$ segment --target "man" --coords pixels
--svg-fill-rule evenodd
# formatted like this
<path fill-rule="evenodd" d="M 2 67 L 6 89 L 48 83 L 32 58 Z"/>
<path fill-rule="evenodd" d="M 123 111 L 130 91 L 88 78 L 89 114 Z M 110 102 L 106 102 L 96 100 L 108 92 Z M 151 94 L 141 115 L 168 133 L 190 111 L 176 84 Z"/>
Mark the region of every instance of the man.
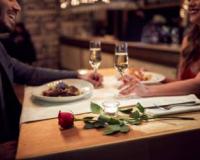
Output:
<path fill-rule="evenodd" d="M 31 39 L 31 37 L 28 31 L 23 23 L 18 23 L 15 25 L 15 29 L 10 33 L 10 35 L 4 38 L 5 37 L 0 38 L 3 40 L 1 41 L 5 48 L 7 52 L 11 57 L 15 58 L 20 61 L 27 64 L 32 64 L 35 60 L 36 62 L 36 52 L 35 48 Z"/>
<path fill-rule="evenodd" d="M 19 121 L 21 110 L 21 105 L 18 100 L 14 92 L 13 87 L 14 82 L 22 84 L 33 85 L 39 85 L 53 80 L 65 78 L 79 78 L 90 81 L 92 83 L 97 87 L 97 86 L 101 85 L 102 81 L 102 76 L 100 75 L 97 76 L 92 73 L 86 75 L 80 76 L 77 72 L 69 71 L 62 71 L 46 69 L 32 67 L 18 61 L 8 56 L 2 44 L 0 42 L 0 143 L 4 143 L 13 140 L 17 140 L 19 131 Z M 0 0 L 0 32 L 2 33 L 11 31 L 14 29 L 16 21 L 16 17 L 19 11 L 21 10 L 20 6 L 16 0 Z M 2 146 L 0 144 L 0 160 L 1 158 Z"/>

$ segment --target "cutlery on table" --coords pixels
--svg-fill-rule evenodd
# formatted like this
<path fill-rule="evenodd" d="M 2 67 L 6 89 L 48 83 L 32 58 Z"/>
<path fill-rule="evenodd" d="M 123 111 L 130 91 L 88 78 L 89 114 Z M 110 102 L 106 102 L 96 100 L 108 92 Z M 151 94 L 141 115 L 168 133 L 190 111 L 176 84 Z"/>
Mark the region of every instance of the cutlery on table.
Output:
<path fill-rule="evenodd" d="M 170 110 L 171 108 L 180 106 L 181 107 L 191 107 L 195 106 L 200 105 L 200 102 L 191 101 L 189 102 L 177 103 L 165 105 L 156 105 L 148 107 L 145 108 L 148 109 L 154 109 L 161 108 L 166 110 Z"/>

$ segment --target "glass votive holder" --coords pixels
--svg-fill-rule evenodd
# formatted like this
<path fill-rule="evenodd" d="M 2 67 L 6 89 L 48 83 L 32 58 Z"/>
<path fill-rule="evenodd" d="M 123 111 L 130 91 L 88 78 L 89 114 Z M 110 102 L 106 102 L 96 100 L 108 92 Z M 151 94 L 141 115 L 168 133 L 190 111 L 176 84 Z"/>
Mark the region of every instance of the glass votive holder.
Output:
<path fill-rule="evenodd" d="M 118 110 L 118 108 L 120 104 L 118 101 L 114 100 L 107 100 L 109 101 L 105 101 L 102 103 L 104 108 L 104 113 L 111 116 L 115 116 L 117 114 Z"/>

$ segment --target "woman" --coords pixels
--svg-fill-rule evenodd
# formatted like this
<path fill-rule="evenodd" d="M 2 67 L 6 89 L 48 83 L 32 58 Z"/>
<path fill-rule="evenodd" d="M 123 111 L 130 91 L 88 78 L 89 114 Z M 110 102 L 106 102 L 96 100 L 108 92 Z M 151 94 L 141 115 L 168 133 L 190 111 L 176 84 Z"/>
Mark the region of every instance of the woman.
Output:
<path fill-rule="evenodd" d="M 180 61 L 178 70 L 178 74 L 177 81 L 171 82 L 166 84 L 149 86 L 145 86 L 141 84 L 138 80 L 128 77 L 125 78 L 124 83 L 121 87 L 120 93 L 123 95 L 127 95 L 132 93 L 136 93 L 139 96 L 145 97 L 152 96 L 158 96 L 179 95 L 190 94 L 192 93 L 198 95 L 200 95 L 200 0 L 190 0 L 189 5 L 189 14 L 190 18 L 191 26 L 190 30 L 184 38 L 182 44 Z"/>

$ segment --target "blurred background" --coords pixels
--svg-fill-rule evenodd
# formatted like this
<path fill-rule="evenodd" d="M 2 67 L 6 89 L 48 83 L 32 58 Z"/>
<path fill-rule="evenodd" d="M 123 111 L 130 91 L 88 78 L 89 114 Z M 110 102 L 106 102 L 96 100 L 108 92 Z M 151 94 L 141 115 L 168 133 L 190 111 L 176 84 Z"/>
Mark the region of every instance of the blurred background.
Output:
<path fill-rule="evenodd" d="M 18 21 L 23 23 L 28 33 L 28 38 L 33 45 L 28 49 L 33 48 L 32 51 L 25 51 L 28 57 L 33 57 L 25 61 L 31 65 L 51 68 L 68 69 L 74 70 L 79 69 L 91 69 L 88 62 L 89 52 L 89 40 L 98 39 L 102 41 L 102 52 L 103 60 L 100 68 L 113 67 L 114 45 L 120 41 L 127 41 L 129 45 L 130 66 L 137 67 L 142 67 L 152 71 L 161 72 L 167 76 L 171 77 L 175 77 L 179 54 L 181 41 L 188 23 L 187 11 L 188 5 L 188 0 L 41 0 L 20 0 L 22 11 L 18 19 Z M 14 42 L 19 42 L 21 38 L 15 38 Z M 17 54 L 21 54 L 19 50 Z M 27 33 L 25 37 L 27 38 Z"/>

